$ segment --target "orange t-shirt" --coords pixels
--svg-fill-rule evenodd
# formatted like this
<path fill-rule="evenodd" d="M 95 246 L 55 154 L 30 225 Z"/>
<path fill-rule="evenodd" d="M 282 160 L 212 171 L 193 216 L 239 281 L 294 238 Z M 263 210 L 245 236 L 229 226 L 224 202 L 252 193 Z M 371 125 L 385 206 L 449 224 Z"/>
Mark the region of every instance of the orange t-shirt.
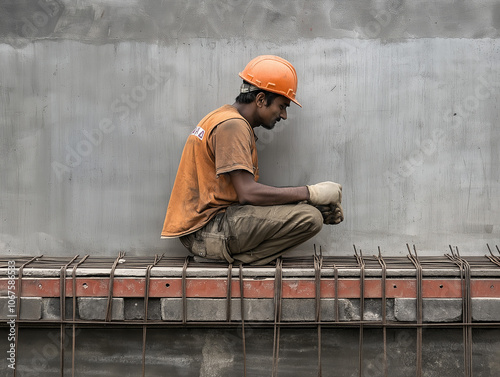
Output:
<path fill-rule="evenodd" d="M 250 125 L 232 105 L 225 105 L 204 117 L 188 137 L 184 148 L 168 206 L 163 228 L 161 238 L 173 238 L 189 234 L 201 228 L 208 223 L 213 216 L 230 205 L 238 202 L 238 198 L 229 176 L 224 174 L 236 170 L 246 170 L 253 174 L 258 181 L 258 163 L 254 132 Z"/>

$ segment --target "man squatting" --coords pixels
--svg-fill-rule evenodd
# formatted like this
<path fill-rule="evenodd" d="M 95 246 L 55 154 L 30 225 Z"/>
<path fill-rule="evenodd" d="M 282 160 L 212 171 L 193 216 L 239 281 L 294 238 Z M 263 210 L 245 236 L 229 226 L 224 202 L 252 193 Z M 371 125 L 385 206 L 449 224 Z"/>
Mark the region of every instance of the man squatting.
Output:
<path fill-rule="evenodd" d="M 268 264 L 292 247 L 304 242 L 318 233 L 324 224 L 337 224 L 344 220 L 341 204 L 342 194 L 342 185 L 330 181 L 299 187 L 274 187 L 258 183 L 259 173 L 254 128 L 261 126 L 270 130 L 281 120 L 287 120 L 287 110 L 291 101 L 302 107 L 296 99 L 297 77 L 294 67 L 284 59 L 270 54 L 253 58 L 239 75 L 244 80 L 234 105 L 225 105 L 206 115 L 187 138 L 169 202 L 161 238 L 179 238 L 183 245 L 195 256 L 215 260 L 224 260 L 230 263 L 260 265 Z"/>

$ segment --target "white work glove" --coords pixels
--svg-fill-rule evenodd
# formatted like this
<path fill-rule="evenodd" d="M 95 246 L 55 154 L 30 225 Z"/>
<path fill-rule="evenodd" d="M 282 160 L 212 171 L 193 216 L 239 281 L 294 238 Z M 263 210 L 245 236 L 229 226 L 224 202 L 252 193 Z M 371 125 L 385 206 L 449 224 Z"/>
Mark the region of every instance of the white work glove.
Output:
<path fill-rule="evenodd" d="M 313 205 L 332 205 L 340 204 L 342 199 L 342 186 L 336 182 L 327 181 L 311 185 L 306 185 L 309 191 L 310 197 L 309 202 Z"/>

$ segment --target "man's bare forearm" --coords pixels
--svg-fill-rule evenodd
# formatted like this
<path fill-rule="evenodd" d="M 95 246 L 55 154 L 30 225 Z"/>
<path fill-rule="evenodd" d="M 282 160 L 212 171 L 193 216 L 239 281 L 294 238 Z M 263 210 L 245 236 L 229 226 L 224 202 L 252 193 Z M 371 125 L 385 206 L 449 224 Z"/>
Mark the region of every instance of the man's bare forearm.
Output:
<path fill-rule="evenodd" d="M 240 204 L 261 205 L 276 205 L 293 203 L 310 199 L 309 198 L 309 191 L 306 186 L 290 187 L 277 187 L 261 184 L 255 181 L 253 177 L 249 172 L 243 171 L 230 172 L 231 179 L 237 193 Z"/>
<path fill-rule="evenodd" d="M 309 192 L 306 186 L 296 187 L 277 187 L 269 186 L 257 183 L 257 187 L 250 192 L 246 193 L 243 197 L 239 197 L 240 204 L 263 205 L 276 205 L 292 203 L 308 200 L 309 196 Z"/>

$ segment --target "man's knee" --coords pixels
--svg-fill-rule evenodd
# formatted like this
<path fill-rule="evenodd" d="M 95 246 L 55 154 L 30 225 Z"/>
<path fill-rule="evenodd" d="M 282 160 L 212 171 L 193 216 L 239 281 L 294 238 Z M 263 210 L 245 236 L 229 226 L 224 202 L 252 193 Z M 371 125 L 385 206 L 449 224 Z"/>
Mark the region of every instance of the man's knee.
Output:
<path fill-rule="evenodd" d="M 312 235 L 316 234 L 320 232 L 323 226 L 323 218 L 321 212 L 315 207 L 310 205 L 304 204 L 304 208 L 300 210 L 303 211 L 304 221 L 308 226 L 308 230 Z"/>

